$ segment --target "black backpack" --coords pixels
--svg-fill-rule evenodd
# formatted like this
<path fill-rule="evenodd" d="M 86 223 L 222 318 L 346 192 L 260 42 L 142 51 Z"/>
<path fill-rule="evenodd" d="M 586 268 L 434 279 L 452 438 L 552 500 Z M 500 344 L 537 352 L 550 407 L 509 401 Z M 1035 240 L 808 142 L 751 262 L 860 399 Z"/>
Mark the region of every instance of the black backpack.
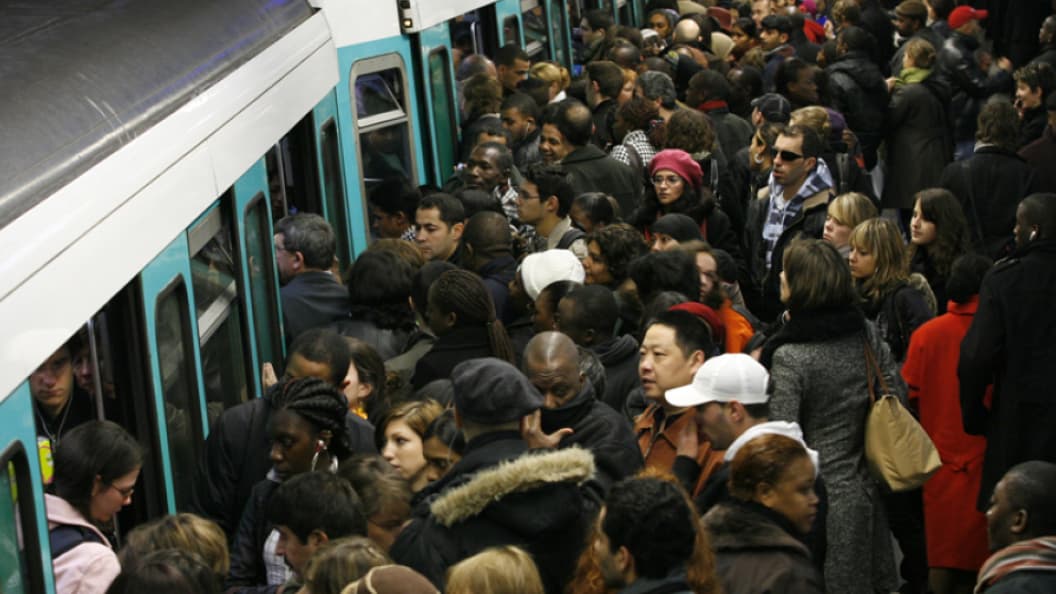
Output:
<path fill-rule="evenodd" d="M 586 233 L 580 229 L 573 227 L 563 234 L 557 245 L 557 249 L 569 249 L 578 239 L 585 238 Z"/>
<path fill-rule="evenodd" d="M 49 531 L 50 545 L 53 560 L 68 552 L 81 544 L 88 542 L 92 542 L 103 544 L 105 543 L 96 532 L 88 527 L 72 525 L 61 525 Z"/>

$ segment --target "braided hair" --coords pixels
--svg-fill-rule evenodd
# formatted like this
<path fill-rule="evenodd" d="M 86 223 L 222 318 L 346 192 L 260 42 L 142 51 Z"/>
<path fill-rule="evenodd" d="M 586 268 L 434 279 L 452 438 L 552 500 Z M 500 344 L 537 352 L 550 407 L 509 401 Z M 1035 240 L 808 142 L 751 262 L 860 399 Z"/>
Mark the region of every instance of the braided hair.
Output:
<path fill-rule="evenodd" d="M 339 460 L 346 458 L 352 453 L 345 426 L 345 418 L 348 412 L 348 405 L 345 397 L 330 384 L 314 377 L 303 377 L 294 379 L 284 379 L 270 389 L 270 401 L 274 412 L 285 410 L 297 415 L 313 426 L 316 432 L 329 431 L 331 435 L 328 451 Z"/>
<path fill-rule="evenodd" d="M 443 313 L 455 313 L 455 327 L 469 327 L 476 325 L 486 327 L 492 356 L 513 363 L 515 359 L 512 346 L 501 321 L 497 319 L 494 304 L 490 294 L 480 278 L 474 273 L 459 269 L 446 271 L 437 278 L 430 290 L 429 298 L 430 306 Z"/>

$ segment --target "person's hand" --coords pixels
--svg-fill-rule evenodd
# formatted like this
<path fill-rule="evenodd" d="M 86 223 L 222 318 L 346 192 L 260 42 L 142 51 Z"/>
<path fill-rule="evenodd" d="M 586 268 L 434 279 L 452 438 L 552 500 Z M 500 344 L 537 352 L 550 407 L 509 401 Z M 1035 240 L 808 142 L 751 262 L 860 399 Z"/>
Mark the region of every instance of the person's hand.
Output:
<path fill-rule="evenodd" d="M 889 94 L 892 91 L 895 86 L 896 82 L 897 79 L 895 77 L 891 77 L 885 80 Z"/>
<path fill-rule="evenodd" d="M 270 362 L 265 362 L 262 367 L 262 373 L 261 377 L 262 381 L 262 385 L 265 390 L 278 383 L 278 379 L 273 366 Z"/>
<path fill-rule="evenodd" d="M 848 128 L 844 128 L 841 136 L 844 143 L 847 145 L 849 154 L 854 154 L 856 150 L 857 143 L 857 139 L 853 132 Z"/>
<path fill-rule="evenodd" d="M 1012 62 L 1006 57 L 1002 57 L 997 60 L 997 65 L 999 68 L 1008 72 L 1012 72 L 1014 68 Z"/>
<path fill-rule="evenodd" d="M 833 23 L 834 22 L 830 19 L 825 22 L 823 26 L 826 38 L 830 40 L 835 39 L 836 35 Z"/>
<path fill-rule="evenodd" d="M 676 455 L 690 457 L 688 458 L 696 459 L 699 449 L 699 440 L 696 421 L 685 424 L 676 438 Z M 692 409 L 683 414 L 693 414 Z"/>
<path fill-rule="evenodd" d="M 564 437 L 573 434 L 573 429 L 569 428 L 562 428 L 550 434 L 546 434 L 542 429 L 541 424 L 541 410 L 537 410 L 531 414 L 524 416 L 521 420 L 521 431 L 522 437 L 528 444 L 530 449 L 552 449 L 556 448 Z"/>

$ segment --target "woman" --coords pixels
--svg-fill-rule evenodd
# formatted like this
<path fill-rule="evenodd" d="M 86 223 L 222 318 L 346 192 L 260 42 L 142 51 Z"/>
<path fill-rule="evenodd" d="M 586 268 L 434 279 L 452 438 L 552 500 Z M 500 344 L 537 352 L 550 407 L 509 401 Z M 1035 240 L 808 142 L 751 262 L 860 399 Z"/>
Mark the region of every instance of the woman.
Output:
<path fill-rule="evenodd" d="M 875 480 L 867 469 L 864 454 L 864 426 L 869 407 L 865 348 L 873 348 L 888 385 L 902 397 L 906 392 L 888 347 L 855 304 L 859 301 L 848 266 L 835 248 L 821 240 L 793 241 L 782 255 L 781 298 L 788 310 L 788 321 L 765 345 L 759 361 L 770 369 L 773 392 L 770 400 L 771 420 L 799 422 L 807 446 L 819 452 L 821 475 L 825 477 L 829 506 L 826 525 L 825 585 L 828 592 L 873 594 L 877 591 L 891 592 L 897 589 L 890 532 Z"/>
<path fill-rule="evenodd" d="M 736 20 L 731 28 L 730 36 L 734 44 L 730 56 L 734 61 L 738 61 L 750 50 L 757 46 L 759 42 L 756 32 L 756 24 L 751 18 L 745 17 L 741 17 Z"/>
<path fill-rule="evenodd" d="M 666 127 L 666 140 L 664 148 L 671 149 L 680 149 L 688 153 L 700 165 L 704 178 L 704 184 L 718 194 L 719 205 L 730 220 L 733 229 L 743 228 L 746 205 L 746 195 L 742 192 L 738 192 L 729 168 L 727 159 L 717 144 L 714 128 L 708 116 L 696 109 L 679 109 L 671 115 Z"/>
<path fill-rule="evenodd" d="M 834 246 L 845 259 L 850 253 L 850 235 L 855 227 L 866 220 L 880 216 L 875 205 L 865 194 L 851 192 L 838 196 L 828 205 L 822 239 Z"/>
<path fill-rule="evenodd" d="M 412 386 L 416 390 L 433 380 L 449 378 L 453 367 L 466 359 L 481 357 L 496 357 L 511 363 L 514 359 L 513 350 L 508 336 L 501 321 L 497 319 L 492 297 L 478 275 L 464 270 L 451 270 L 441 274 L 430 288 L 428 298 L 427 323 L 438 339 L 431 349 L 417 362 L 412 380 Z"/>
<path fill-rule="evenodd" d="M 629 282 L 629 267 L 633 260 L 648 252 L 648 245 L 640 232 L 627 223 L 618 223 L 606 227 L 587 236 L 588 255 L 583 262 L 585 273 L 584 283 L 602 285 L 612 290 L 617 301 L 621 323 L 621 333 L 636 333 L 641 307 L 633 282 Z"/>
<path fill-rule="evenodd" d="M 376 437 L 381 455 L 407 480 L 412 493 L 419 493 L 429 482 L 427 471 L 428 463 L 424 455 L 423 447 L 424 435 L 427 428 L 443 411 L 442 407 L 433 400 L 407 402 L 395 407 L 379 422 Z"/>
<path fill-rule="evenodd" d="M 652 188 L 646 192 L 643 205 L 637 210 L 632 218 L 632 224 L 644 232 L 659 218 L 665 214 L 678 213 L 690 216 L 700 227 L 702 238 L 713 246 L 727 251 L 736 258 L 740 253 L 739 245 L 728 218 L 714 202 L 710 189 L 703 188 L 703 174 L 699 164 L 686 152 L 678 149 L 666 149 L 655 156 L 649 166 L 649 172 L 652 179 Z"/>
<path fill-rule="evenodd" d="M 226 584 L 227 588 L 266 585 L 277 586 L 285 583 L 287 568 L 282 556 L 275 553 L 279 534 L 266 516 L 267 505 L 279 484 L 293 476 L 318 469 L 336 472 L 340 462 L 351 454 L 344 423 L 348 408 L 346 398 L 328 383 L 315 378 L 284 379 L 269 389 L 272 413 L 269 428 L 272 443 L 270 456 L 273 466 L 267 478 L 254 485 L 244 509 L 231 550 L 231 567 Z"/>
<path fill-rule="evenodd" d="M 888 345 L 895 362 L 901 362 L 904 358 L 910 337 L 914 330 L 934 315 L 924 295 L 917 289 L 909 284 L 903 241 L 896 224 L 882 217 L 867 220 L 855 227 L 850 237 L 851 250 L 848 260 L 851 272 L 860 295 L 865 302 L 863 306 L 866 316 L 876 324 L 878 332 Z"/>
<path fill-rule="evenodd" d="M 149 523 L 137 526 L 127 536 L 119 555 L 122 567 L 130 567 L 138 564 L 150 554 L 160 551 L 175 549 L 194 554 L 210 568 L 215 579 L 215 587 L 219 589 L 231 566 L 226 537 L 222 529 L 214 522 L 190 513 L 181 513 L 174 515 L 168 515 Z"/>
<path fill-rule="evenodd" d="M 668 9 L 656 9 L 649 12 L 647 16 L 647 21 L 648 27 L 656 32 L 661 41 L 662 48 L 665 48 L 671 44 L 672 36 L 674 28 L 679 16 L 676 11 Z"/>
<path fill-rule="evenodd" d="M 445 590 L 447 594 L 543 594 L 544 590 L 541 576 L 531 556 L 521 548 L 514 546 L 502 546 L 489 548 L 452 566 L 448 571 Z"/>
<path fill-rule="evenodd" d="M 461 95 L 462 135 L 463 141 L 460 151 L 461 162 L 466 162 L 481 130 L 490 123 L 501 123 L 499 112 L 503 98 L 503 88 L 497 79 L 485 73 L 480 73 L 469 78 L 463 83 Z"/>
<path fill-rule="evenodd" d="M 386 412 L 390 405 L 386 392 L 386 371 L 384 362 L 375 349 L 365 342 L 351 337 L 348 341 L 350 347 L 351 361 L 346 379 L 348 383 L 343 390 L 350 410 L 362 418 L 371 420 L 375 422 Z"/>
<path fill-rule="evenodd" d="M 623 83 L 619 94 L 617 97 L 617 105 L 622 106 L 634 96 L 634 92 L 637 85 L 637 71 L 629 68 L 621 68 L 623 76 Z"/>
<path fill-rule="evenodd" d="M 358 455 L 351 458 L 341 465 L 339 475 L 349 481 L 361 501 L 367 522 L 367 537 L 387 552 L 395 541 L 411 513 L 412 493 L 405 478 L 387 461 L 379 455 Z"/>
<path fill-rule="evenodd" d="M 455 422 L 452 409 L 446 409 L 430 423 L 423 435 L 423 453 L 427 463 L 426 475 L 429 482 L 434 482 L 444 476 L 452 466 L 461 459 L 465 446 L 465 440 L 460 429 Z"/>
<path fill-rule="evenodd" d="M 125 569 L 113 582 L 106 594 L 138 594 L 148 592 L 152 594 L 186 594 L 192 592 L 196 594 L 220 594 L 220 589 L 209 568 L 198 555 L 183 549 L 163 549 L 146 555 L 135 563 Z M 73 590 L 57 590 L 63 592 L 73 592 Z"/>
<path fill-rule="evenodd" d="M 906 256 L 910 272 L 923 274 L 936 297 L 937 314 L 944 314 L 947 308 L 946 285 L 953 262 L 957 257 L 971 252 L 970 231 L 959 200 L 946 189 L 925 189 L 917 194 L 910 226 L 911 240 Z"/>
<path fill-rule="evenodd" d="M 122 570 L 106 533 L 113 529 L 113 519 L 119 510 L 130 503 L 143 461 L 143 450 L 131 435 L 117 424 L 107 421 L 90 421 L 74 428 L 65 435 L 54 451 L 54 467 L 53 494 L 45 494 L 45 500 L 56 591 L 80 594 L 104 593 Z"/>
<path fill-rule="evenodd" d="M 886 177 L 882 201 L 883 208 L 898 208 L 905 212 L 912 208 L 915 194 L 926 188 L 939 186 L 943 169 L 952 160 L 953 144 L 947 113 L 951 92 L 948 84 L 932 71 L 936 58 L 936 49 L 922 37 L 915 37 L 907 42 L 903 62 L 903 69 L 897 78 L 888 81 L 891 92 L 887 123 L 888 137 L 888 170 L 895 173 Z"/>
<path fill-rule="evenodd" d="M 656 106 L 650 101 L 640 96 L 629 100 L 616 110 L 614 129 L 615 137 L 621 140 L 620 144 L 613 147 L 610 153 L 612 158 L 629 166 L 644 177 L 645 172 L 650 162 L 665 142 L 665 126 Z"/>
<path fill-rule="evenodd" d="M 415 319 L 408 300 L 415 271 L 407 261 L 388 251 L 366 251 L 357 258 L 346 275 L 345 284 L 349 292 L 351 306 L 349 319 L 336 324 L 335 329 L 340 334 L 362 340 L 372 345 L 383 360 L 395 357 L 403 352 L 415 325 Z"/>
<path fill-rule="evenodd" d="M 371 568 L 391 564 L 391 560 L 386 552 L 382 550 L 371 540 L 363 537 L 346 537 L 331 541 L 319 548 L 312 556 L 305 567 L 304 584 L 297 594 L 340 594 L 345 587 L 365 575 Z"/>
<path fill-rule="evenodd" d="M 818 498 L 814 491 L 815 469 L 806 449 L 794 439 L 778 434 L 765 434 L 748 441 L 735 455 L 730 468 L 730 500 L 717 504 L 702 519 L 710 532 L 720 579 L 727 594 L 766 592 L 774 594 L 824 593 L 823 579 L 813 564 L 808 548 L 800 541 L 810 531 L 817 513 Z"/>
<path fill-rule="evenodd" d="M 620 212 L 619 205 L 613 197 L 601 192 L 589 192 L 576 196 L 569 211 L 569 215 L 575 225 L 588 234 L 620 221 Z"/>
<path fill-rule="evenodd" d="M 571 83 L 571 76 L 566 68 L 554 62 L 537 62 L 530 67 L 529 76 L 544 81 L 548 86 L 548 91 L 549 103 L 555 103 L 563 100 L 567 98 L 566 91 Z"/>

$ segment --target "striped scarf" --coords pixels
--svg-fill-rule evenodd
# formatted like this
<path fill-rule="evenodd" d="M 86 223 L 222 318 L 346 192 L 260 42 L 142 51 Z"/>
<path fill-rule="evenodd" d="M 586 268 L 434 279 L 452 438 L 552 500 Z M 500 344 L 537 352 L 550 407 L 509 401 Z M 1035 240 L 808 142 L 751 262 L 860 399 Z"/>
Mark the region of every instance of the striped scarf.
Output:
<path fill-rule="evenodd" d="M 996 552 L 984 563 L 979 573 L 979 577 L 974 593 L 979 594 L 995 583 L 1018 571 L 1039 571 L 1056 572 L 1056 537 L 1041 537 L 1034 539 L 1015 543 Z"/>
<path fill-rule="evenodd" d="M 775 181 L 772 172 L 769 179 L 769 207 L 762 234 L 765 251 L 765 262 L 769 272 L 773 251 L 782 233 L 790 226 L 792 222 L 800 213 L 804 201 L 809 197 L 834 186 L 832 175 L 823 159 L 818 158 L 814 170 L 810 172 L 795 196 L 790 200 L 784 200 L 784 187 Z"/>

